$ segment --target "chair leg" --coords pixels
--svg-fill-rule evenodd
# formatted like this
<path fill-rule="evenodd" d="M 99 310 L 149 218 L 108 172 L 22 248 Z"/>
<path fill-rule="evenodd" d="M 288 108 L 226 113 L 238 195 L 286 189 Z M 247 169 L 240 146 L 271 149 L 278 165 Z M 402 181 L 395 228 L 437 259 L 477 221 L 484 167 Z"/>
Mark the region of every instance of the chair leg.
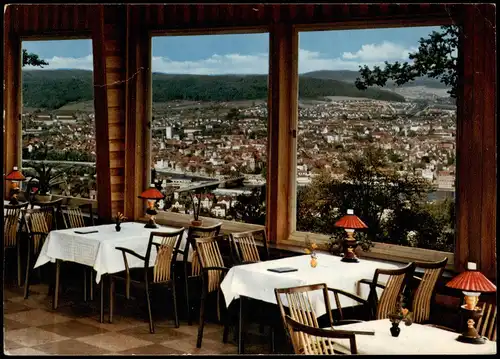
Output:
<path fill-rule="evenodd" d="M 226 309 L 225 314 L 224 324 L 223 339 L 223 343 L 227 343 L 228 339 L 229 330 L 230 324 L 230 314 L 228 309 Z"/>
<path fill-rule="evenodd" d="M 190 326 L 192 325 L 191 314 L 191 310 L 189 300 L 189 296 L 188 277 L 187 267 L 185 264 L 184 269 L 185 289 L 185 294 L 187 310 L 187 315 L 188 325 Z"/>
<path fill-rule="evenodd" d="M 101 276 L 100 287 L 100 323 L 103 323 L 104 321 L 104 288 L 105 288 L 104 284 L 105 276 Z"/>
<path fill-rule="evenodd" d="M 19 240 L 18 238 L 16 246 L 17 248 L 17 279 L 18 287 L 21 287 L 22 285 L 22 281 L 21 276 L 22 278 L 21 259 L 21 245 Z"/>
<path fill-rule="evenodd" d="M 148 311 L 149 318 L 150 332 L 150 333 L 154 334 L 154 325 L 152 316 L 151 305 L 150 292 L 148 284 L 148 283 L 146 280 L 145 287 L 146 295 Z"/>
<path fill-rule="evenodd" d="M 173 303 L 174 313 L 175 327 L 178 328 L 179 328 L 179 321 L 177 307 L 176 288 L 175 278 L 175 274 L 172 279 L 172 289 Z"/>
<path fill-rule="evenodd" d="M 114 303 L 115 283 L 115 281 L 113 277 L 110 277 L 109 296 L 109 323 L 112 323 L 113 316 L 113 312 L 114 306 L 113 308 Z"/>
<path fill-rule="evenodd" d="M 275 331 L 273 326 L 271 326 L 270 331 L 271 331 L 270 340 L 270 346 L 271 354 L 274 354 L 275 352 Z"/>
<path fill-rule="evenodd" d="M 87 268 L 85 267 L 83 267 L 83 298 L 84 302 L 87 302 Z"/>
<path fill-rule="evenodd" d="M 30 270 L 31 254 L 30 256 L 31 248 L 31 240 L 28 244 L 28 248 L 27 259 L 26 264 L 27 262 L 26 269 L 25 282 L 24 295 L 24 299 L 27 299 L 29 294 L 29 278 Z"/>
<path fill-rule="evenodd" d="M 53 308 L 54 310 L 57 309 L 58 305 L 59 285 L 60 277 L 60 260 L 56 259 L 56 265 L 55 282 L 53 296 Z"/>
<path fill-rule="evenodd" d="M 207 287 L 206 289 L 204 285 L 202 292 L 200 307 L 200 314 L 199 325 L 197 342 L 196 346 L 197 348 L 201 348 L 203 334 L 204 324 L 204 319 L 205 303 L 207 295 Z"/>
<path fill-rule="evenodd" d="M 89 282 L 90 290 L 90 299 L 92 302 L 94 297 L 93 294 L 94 281 L 93 276 L 93 269 L 91 268 L 89 272 L 90 276 L 90 284 Z"/>

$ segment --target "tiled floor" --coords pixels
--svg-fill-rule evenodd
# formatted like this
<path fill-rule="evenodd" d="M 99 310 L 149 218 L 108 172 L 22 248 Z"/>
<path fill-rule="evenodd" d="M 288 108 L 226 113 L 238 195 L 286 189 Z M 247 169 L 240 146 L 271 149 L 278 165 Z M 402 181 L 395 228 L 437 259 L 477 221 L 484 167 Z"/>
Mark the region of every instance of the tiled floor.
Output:
<path fill-rule="evenodd" d="M 198 327 L 196 321 L 189 327 L 185 321 L 180 321 L 180 327 L 176 329 L 171 319 L 159 319 L 155 321 L 155 334 L 150 334 L 146 314 L 137 308 L 137 302 L 127 306 L 128 301 L 116 307 L 112 325 L 108 323 L 106 314 L 104 323 L 99 323 L 98 301 L 95 297 L 91 304 L 79 300 L 78 295 L 65 293 L 61 296 L 59 309 L 52 311 L 52 297 L 47 295 L 47 285 L 35 285 L 30 288 L 30 297 L 24 300 L 22 288 L 10 287 L 4 288 L 4 350 L 7 355 L 126 355 L 156 354 L 160 355 L 171 354 L 237 354 L 237 346 L 233 338 L 233 329 L 231 329 L 228 343 L 222 343 L 222 325 L 211 323 L 205 325 L 202 348 L 196 349 L 196 339 Z M 246 353 L 260 354 L 269 353 L 268 335 L 258 335 L 258 330 L 250 329 L 247 339 Z"/>

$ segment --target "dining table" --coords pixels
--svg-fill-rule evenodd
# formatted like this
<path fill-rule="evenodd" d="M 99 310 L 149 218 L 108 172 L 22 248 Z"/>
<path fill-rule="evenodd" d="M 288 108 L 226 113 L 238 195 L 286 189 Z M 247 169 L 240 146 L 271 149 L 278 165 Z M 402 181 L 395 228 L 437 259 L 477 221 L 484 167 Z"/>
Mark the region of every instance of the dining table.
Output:
<path fill-rule="evenodd" d="M 101 322 L 103 322 L 103 288 L 101 278 L 107 274 L 120 272 L 126 270 L 122 252 L 115 247 L 122 247 L 132 250 L 140 255 L 144 256 L 147 249 L 151 232 L 170 232 L 178 230 L 179 228 L 158 225 L 158 228 L 146 228 L 144 223 L 136 222 L 126 222 L 121 224 L 121 230 L 117 231 L 114 224 L 108 224 L 78 228 L 73 228 L 51 231 L 44 242 L 34 267 L 36 268 L 50 262 L 58 264 L 58 261 L 67 261 L 77 263 L 91 267 L 96 272 L 95 281 L 101 284 Z M 134 256 L 126 254 L 129 268 L 144 268 L 144 261 Z M 156 255 L 156 246 L 152 246 L 149 267 L 154 266 Z M 187 242 L 187 229 L 181 239 L 180 250 L 184 250 Z M 57 309 L 58 295 L 54 294 L 54 309 Z M 183 254 L 178 253 L 176 258 L 177 262 L 183 260 Z M 188 262 L 192 257 L 192 249 L 189 245 Z M 56 274 L 56 288 L 58 285 L 58 278 Z"/>
<path fill-rule="evenodd" d="M 358 263 L 343 262 L 340 257 L 327 254 L 317 253 L 317 267 L 310 266 L 310 255 L 302 255 L 235 266 L 230 269 L 220 285 L 227 308 L 234 299 L 239 299 L 239 321 L 238 354 L 244 354 L 243 334 L 244 330 L 244 302 L 248 299 L 258 300 L 277 305 L 274 289 L 324 283 L 329 287 L 339 289 L 356 294 L 367 300 L 370 286 L 358 284 L 361 279 L 372 279 L 376 269 L 397 269 L 403 265 L 368 259 L 360 259 Z M 316 291 L 308 295 L 315 313 L 318 317 L 326 313 L 326 309 L 322 292 Z M 357 301 L 341 295 L 340 302 L 342 308 L 360 305 Z M 337 308 L 334 296 L 329 292 L 331 309 Z M 273 271 L 279 268 L 290 268 L 294 271 L 280 273 Z M 379 281 L 384 282 L 388 276 L 380 275 Z M 287 306 L 286 298 L 282 303 Z M 381 294 L 381 289 L 377 288 L 378 293 Z"/>
<path fill-rule="evenodd" d="M 382 319 L 344 325 L 337 328 L 345 331 L 373 331 L 375 335 L 356 335 L 355 337 L 358 354 L 365 355 L 445 355 L 456 354 L 467 355 L 496 354 L 497 350 L 496 346 L 496 342 L 486 339 L 485 344 L 471 344 L 458 341 L 457 338 L 460 334 L 435 327 L 416 323 L 414 323 L 409 326 L 399 323 L 400 333 L 397 337 L 392 336 L 390 331 L 391 323 L 389 319 Z M 350 353 L 350 344 L 348 339 L 331 338 L 334 343 L 334 349 L 346 354 Z"/>

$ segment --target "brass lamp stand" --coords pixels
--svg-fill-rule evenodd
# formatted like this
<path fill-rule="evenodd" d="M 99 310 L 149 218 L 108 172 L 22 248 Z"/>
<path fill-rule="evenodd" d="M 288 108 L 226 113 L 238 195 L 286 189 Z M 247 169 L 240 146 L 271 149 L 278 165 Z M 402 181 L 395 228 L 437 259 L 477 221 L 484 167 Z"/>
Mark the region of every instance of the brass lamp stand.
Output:
<path fill-rule="evenodd" d="M 478 306 L 471 310 L 466 307 L 466 305 L 462 305 L 461 308 L 462 314 L 464 318 L 469 318 L 466 323 L 467 323 L 467 327 L 465 331 L 463 331 L 461 335 L 456 338 L 456 340 L 461 342 L 473 344 L 484 344 L 486 339 L 479 334 L 474 326 L 478 322 L 482 315 L 482 310 Z"/>

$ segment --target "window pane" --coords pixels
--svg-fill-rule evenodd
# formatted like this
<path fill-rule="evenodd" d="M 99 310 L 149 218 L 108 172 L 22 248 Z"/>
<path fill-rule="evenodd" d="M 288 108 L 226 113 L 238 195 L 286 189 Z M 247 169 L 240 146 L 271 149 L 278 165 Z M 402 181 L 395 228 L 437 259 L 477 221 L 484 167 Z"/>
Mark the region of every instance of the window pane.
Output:
<path fill-rule="evenodd" d="M 456 109 L 455 98 L 449 96 L 456 76 L 456 33 L 440 27 L 408 28 L 304 32 L 300 33 L 299 74 L 299 122 L 297 152 L 297 207 L 296 230 L 331 235 L 331 242 L 345 238 L 347 233 L 341 228 L 335 227 L 335 222 L 351 209 L 369 228 L 357 232 L 355 236 L 365 244 L 374 241 L 454 252 L 455 207 Z M 431 55 L 414 58 L 411 54 L 424 54 L 419 47 L 429 50 Z M 427 42 L 434 30 L 443 35 Z M 415 79 L 409 82 L 406 77 L 415 74 Z M 425 68 L 424 74 L 417 72 Z M 442 44 L 450 45 L 450 50 Z"/>
<path fill-rule="evenodd" d="M 265 221 L 265 178 L 267 158 L 267 106 L 268 34 L 239 34 L 235 35 L 168 36 L 154 37 L 152 43 L 152 82 L 153 106 L 152 151 L 151 163 L 153 170 L 152 178 L 156 185 L 166 196 L 165 200 L 159 201 L 158 206 L 166 211 L 203 216 L 263 225 Z"/>
<path fill-rule="evenodd" d="M 97 194 L 95 170 L 96 155 L 93 92 L 93 61 L 91 40 L 57 40 L 55 41 L 23 41 L 22 96 L 23 100 L 22 119 L 22 148 L 23 170 L 27 178 L 36 177 L 33 181 L 23 182 L 23 189 L 32 194 L 43 195 L 47 193 L 58 195 L 95 199 Z"/>

